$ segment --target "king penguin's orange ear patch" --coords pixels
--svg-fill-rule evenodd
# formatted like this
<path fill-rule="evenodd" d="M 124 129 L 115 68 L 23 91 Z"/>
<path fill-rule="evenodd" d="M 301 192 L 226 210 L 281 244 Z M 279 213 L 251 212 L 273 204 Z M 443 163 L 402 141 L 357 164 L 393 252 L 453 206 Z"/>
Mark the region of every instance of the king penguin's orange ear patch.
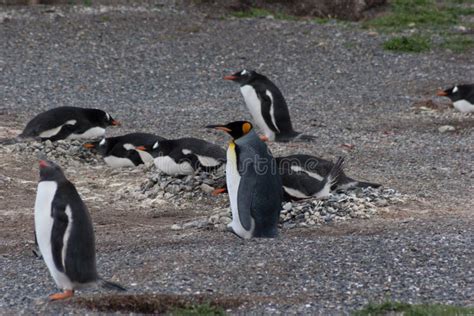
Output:
<path fill-rule="evenodd" d="M 251 124 L 247 122 L 245 122 L 242 126 L 243 133 L 244 135 L 248 133 L 252 128 Z"/>

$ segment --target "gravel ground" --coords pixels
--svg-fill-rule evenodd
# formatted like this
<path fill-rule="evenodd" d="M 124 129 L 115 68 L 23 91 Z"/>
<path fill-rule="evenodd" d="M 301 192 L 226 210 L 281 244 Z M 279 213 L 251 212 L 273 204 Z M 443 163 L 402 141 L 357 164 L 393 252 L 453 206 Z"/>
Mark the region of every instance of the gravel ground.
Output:
<path fill-rule="evenodd" d="M 111 136 L 133 131 L 154 132 L 166 137 L 194 136 L 223 144 L 228 140 L 225 136 L 202 129 L 204 125 L 249 117 L 237 87 L 221 77 L 247 66 L 267 75 L 281 88 L 287 99 L 296 130 L 319 136 L 316 143 L 270 144 L 274 154 L 307 153 L 330 159 L 347 154 L 346 172 L 353 177 L 380 183 L 409 197 L 405 202 L 387 206 L 368 220 L 357 219 L 305 228 L 283 229 L 277 240 L 242 241 L 227 232 L 207 227 L 173 230 L 173 226 L 208 217 L 225 207 L 226 197 L 200 196 L 181 200 L 140 198 L 127 192 L 141 187 L 147 180 L 145 168 L 123 171 L 109 170 L 101 161 L 87 164 L 79 160 L 66 164 L 65 171 L 78 188 L 89 207 L 95 224 L 100 274 L 130 288 L 130 293 L 209 295 L 242 299 L 242 306 L 231 308 L 231 312 L 280 313 L 347 313 L 371 301 L 389 298 L 412 302 L 433 302 L 474 305 L 473 245 L 473 116 L 454 112 L 443 99 L 433 97 L 437 87 L 459 82 L 474 82 L 474 54 L 454 55 L 440 50 L 425 54 L 393 54 L 379 49 L 384 37 L 361 29 L 357 24 L 330 23 L 322 25 L 308 21 L 283 21 L 271 19 L 221 19 L 199 10 L 165 2 L 148 1 L 146 6 L 94 7 L 0 7 L 0 138 L 16 134 L 32 116 L 48 108 L 64 105 L 99 107 L 107 110 L 125 126 L 110 130 Z M 0 148 L 0 184 L 0 313 L 84 313 L 76 300 L 49 304 L 43 299 L 56 289 L 42 261 L 32 257 L 32 213 L 37 177 L 36 154 Z M 78 296 L 97 297 L 107 302 L 108 292 L 88 290 Z M 439 127 L 450 124 L 456 131 L 440 133 Z M 354 144 L 352 151 L 341 144 Z"/>

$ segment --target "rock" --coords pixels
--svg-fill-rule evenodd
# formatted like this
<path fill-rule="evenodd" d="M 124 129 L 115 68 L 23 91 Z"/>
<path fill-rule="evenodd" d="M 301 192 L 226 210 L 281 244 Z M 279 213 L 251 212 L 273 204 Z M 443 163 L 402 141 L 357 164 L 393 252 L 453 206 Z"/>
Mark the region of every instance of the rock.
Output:
<path fill-rule="evenodd" d="M 211 186 L 205 183 L 202 183 L 200 186 L 201 190 L 206 193 L 211 194 L 214 190 L 215 189 Z"/>
<path fill-rule="evenodd" d="M 449 125 L 446 125 L 439 127 L 438 130 L 440 133 L 452 132 L 456 130 L 454 126 Z"/>
<path fill-rule="evenodd" d="M 284 204 L 283 207 L 284 210 L 288 210 L 287 211 L 292 209 L 292 203 L 290 202 L 288 202 Z"/>
<path fill-rule="evenodd" d="M 173 224 L 171 227 L 172 230 L 180 230 L 183 228 L 181 226 L 177 224 Z"/>

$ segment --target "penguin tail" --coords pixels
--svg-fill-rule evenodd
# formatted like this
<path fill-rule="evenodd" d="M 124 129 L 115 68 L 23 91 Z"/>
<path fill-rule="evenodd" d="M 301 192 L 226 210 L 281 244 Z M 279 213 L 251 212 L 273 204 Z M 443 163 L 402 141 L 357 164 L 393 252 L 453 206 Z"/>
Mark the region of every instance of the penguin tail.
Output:
<path fill-rule="evenodd" d="M 312 142 L 312 141 L 316 140 L 316 136 L 299 133 L 294 139 L 296 141 Z"/>
<path fill-rule="evenodd" d="M 330 171 L 330 172 L 327 177 L 327 182 L 331 187 L 339 181 L 339 179 L 343 173 L 343 167 L 345 159 L 343 157 L 339 157 L 334 165 Z"/>
<path fill-rule="evenodd" d="M 356 186 L 360 188 L 364 188 L 369 187 L 376 188 L 381 187 L 381 184 L 368 182 L 358 181 L 357 182 Z"/>
<path fill-rule="evenodd" d="M 99 277 L 99 285 L 103 288 L 111 290 L 120 291 L 126 291 L 128 290 L 119 284 L 102 279 L 104 278 Z"/>

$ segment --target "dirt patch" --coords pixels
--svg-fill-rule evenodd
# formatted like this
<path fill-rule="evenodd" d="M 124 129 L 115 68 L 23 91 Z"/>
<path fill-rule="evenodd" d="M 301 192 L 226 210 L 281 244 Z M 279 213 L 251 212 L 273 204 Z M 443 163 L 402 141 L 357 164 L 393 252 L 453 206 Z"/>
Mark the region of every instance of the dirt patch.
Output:
<path fill-rule="evenodd" d="M 95 311 L 106 312 L 113 312 L 117 311 L 150 314 L 160 314 L 172 311 L 176 309 L 190 309 L 197 305 L 207 305 L 211 310 L 222 309 L 235 309 L 247 301 L 241 298 L 234 298 L 206 295 L 183 295 L 161 294 L 139 294 L 137 295 L 104 295 L 85 298 L 79 298 L 74 301 L 75 305 Z"/>

